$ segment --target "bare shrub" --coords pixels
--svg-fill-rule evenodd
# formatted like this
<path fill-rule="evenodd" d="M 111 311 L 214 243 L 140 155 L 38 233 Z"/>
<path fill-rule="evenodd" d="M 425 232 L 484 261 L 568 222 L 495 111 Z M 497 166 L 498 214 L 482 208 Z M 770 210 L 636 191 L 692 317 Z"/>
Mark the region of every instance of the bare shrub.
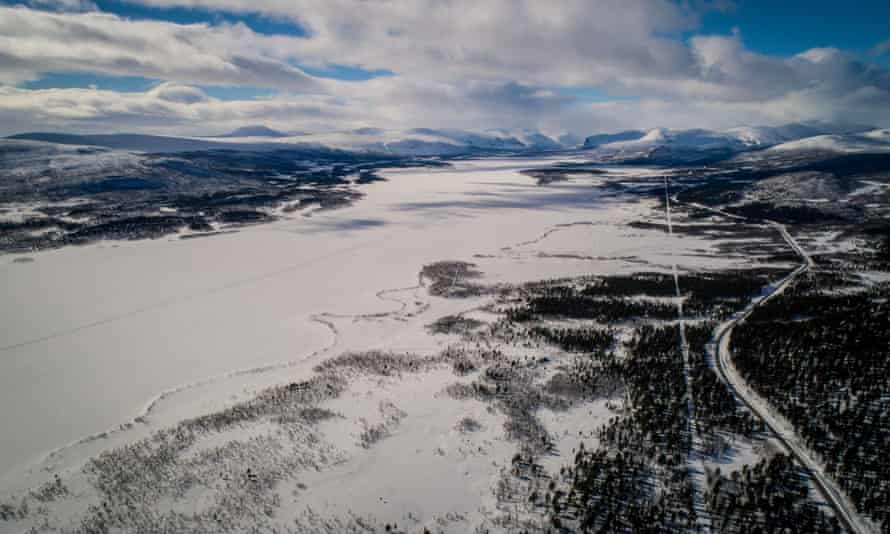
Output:
<path fill-rule="evenodd" d="M 43 503 L 55 501 L 58 498 L 67 496 L 69 492 L 68 488 L 63 483 L 58 474 L 56 474 L 53 480 L 43 484 L 37 489 L 30 492 L 30 495 L 35 499 Z"/>
<path fill-rule="evenodd" d="M 459 315 L 448 315 L 438 319 L 427 327 L 433 334 L 457 334 L 464 335 L 485 324 L 483 322 L 475 319 L 469 318 Z"/>
<path fill-rule="evenodd" d="M 381 401 L 378 408 L 383 418 L 383 422 L 373 425 L 369 425 L 363 418 L 362 422 L 364 429 L 360 435 L 359 440 L 359 445 L 364 448 L 369 448 L 378 442 L 390 436 L 393 430 L 399 426 L 401 420 L 408 415 L 389 401 Z"/>
<path fill-rule="evenodd" d="M 482 273 L 475 269 L 476 264 L 460 261 L 442 261 L 423 266 L 419 278 L 430 280 L 429 293 L 435 296 L 454 298 L 463 298 L 482 295 L 488 292 L 487 287 L 468 281 L 481 277 Z"/>
<path fill-rule="evenodd" d="M 464 433 L 470 433 L 478 431 L 483 428 L 481 424 L 478 421 L 471 417 L 468 416 L 463 418 L 457 423 L 455 427 L 459 432 Z"/>
<path fill-rule="evenodd" d="M 348 352 L 327 360 L 315 367 L 316 371 L 322 373 L 338 370 L 349 370 L 365 374 L 383 376 L 392 376 L 404 372 L 417 372 L 428 369 L 434 363 L 436 359 L 419 357 L 408 353 L 396 353 L 373 350 L 364 352 Z"/>
<path fill-rule="evenodd" d="M 485 384 L 476 383 L 468 384 L 458 382 L 450 385 L 445 388 L 445 392 L 451 397 L 458 400 L 475 399 L 485 401 L 491 400 L 496 395 L 496 388 Z"/>

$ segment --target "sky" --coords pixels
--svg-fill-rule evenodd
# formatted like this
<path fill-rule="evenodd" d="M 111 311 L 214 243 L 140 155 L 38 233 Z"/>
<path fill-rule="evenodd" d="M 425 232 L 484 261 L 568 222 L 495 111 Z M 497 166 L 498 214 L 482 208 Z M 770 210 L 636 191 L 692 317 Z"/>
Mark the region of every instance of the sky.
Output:
<path fill-rule="evenodd" d="M 634 128 L 726 128 L 808 121 L 828 121 L 890 127 L 890 2 L 883 0 L 832 1 L 818 0 L 437 0 L 0 0 L 0 136 L 27 131 L 94 132 L 140 132 L 174 135 L 216 135 L 243 126 L 261 124 L 287 132 L 336 132 L 369 127 L 389 129 L 429 128 L 535 130 L 554 135 L 569 132 L 580 136 Z"/>

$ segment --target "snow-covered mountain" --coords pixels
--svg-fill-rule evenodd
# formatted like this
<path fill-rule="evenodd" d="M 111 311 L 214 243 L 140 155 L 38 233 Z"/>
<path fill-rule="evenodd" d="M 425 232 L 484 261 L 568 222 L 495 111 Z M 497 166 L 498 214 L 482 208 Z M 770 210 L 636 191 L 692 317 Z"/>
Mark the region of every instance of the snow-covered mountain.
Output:
<path fill-rule="evenodd" d="M 553 151 L 569 149 L 577 146 L 577 138 L 563 137 L 564 141 L 555 139 L 540 132 L 528 130 L 513 131 L 501 130 L 491 130 L 479 132 L 451 129 L 416 128 L 407 130 L 387 130 L 376 128 L 360 128 L 354 130 L 329 132 L 287 137 L 270 140 L 279 143 L 311 143 L 321 146 L 348 151 L 381 153 L 399 156 L 450 156 L 495 153 L 517 153 Z"/>
<path fill-rule="evenodd" d="M 232 148 L 232 142 L 227 139 L 193 138 L 121 133 L 122 134 L 107 134 L 87 135 L 35 132 L 14 135 L 7 138 L 13 140 L 36 141 L 61 145 L 91 146 L 138 152 L 154 152 L 165 153 Z"/>
<path fill-rule="evenodd" d="M 873 129 L 870 125 L 842 124 L 819 122 L 812 123 L 794 123 L 782 126 L 768 127 L 740 127 L 727 130 L 726 133 L 737 138 L 748 146 L 766 147 L 806 138 L 824 135 L 843 135 L 859 133 Z"/>
<path fill-rule="evenodd" d="M 856 138 L 873 129 L 867 126 L 821 123 L 797 123 L 779 126 L 739 127 L 721 131 L 702 129 L 677 130 L 656 128 L 646 131 L 628 131 L 615 134 L 600 134 L 588 137 L 584 146 L 593 158 L 609 161 L 629 161 L 642 160 L 656 162 L 690 162 L 725 157 L 736 153 L 786 145 L 791 149 L 798 145 L 800 149 L 811 148 L 824 148 L 817 140 L 808 145 L 804 140 L 835 136 Z M 872 143 L 876 148 L 881 144 Z"/>
<path fill-rule="evenodd" d="M 842 153 L 861 153 L 890 152 L 890 129 L 877 129 L 859 133 L 820 135 L 796 140 L 776 145 L 768 149 L 772 151 L 820 151 Z"/>
<path fill-rule="evenodd" d="M 605 144 L 618 142 L 639 140 L 646 135 L 646 131 L 640 130 L 628 130 L 616 133 L 608 133 L 591 135 L 585 138 L 582 148 L 587 149 L 594 149 Z"/>
<path fill-rule="evenodd" d="M 884 150 L 887 130 L 876 130 L 870 127 L 821 123 L 798 123 L 781 126 L 740 127 L 720 131 L 701 129 L 676 130 L 660 128 L 593 134 L 582 141 L 571 134 L 552 136 L 533 130 L 489 130 L 480 132 L 452 129 L 417 128 L 406 130 L 388 130 L 370 127 L 333 132 L 288 134 L 262 126 L 243 127 L 221 137 L 177 137 L 136 134 L 83 135 L 50 133 L 32 133 L 16 135 L 10 138 L 65 145 L 94 146 L 138 152 L 180 152 L 200 150 L 229 149 L 259 151 L 287 149 L 292 150 L 328 150 L 424 157 L 433 156 L 451 157 L 467 155 L 535 153 L 582 149 L 594 160 L 609 162 L 631 162 L 636 161 L 670 163 L 701 161 L 724 158 L 737 153 L 774 147 L 778 150 L 802 150 L 811 149 L 845 151 Z"/>
<path fill-rule="evenodd" d="M 238 128 L 229 133 L 217 136 L 221 138 L 263 137 L 267 137 L 276 138 L 287 137 L 291 135 L 262 125 L 255 125 L 251 126 L 246 126 Z"/>

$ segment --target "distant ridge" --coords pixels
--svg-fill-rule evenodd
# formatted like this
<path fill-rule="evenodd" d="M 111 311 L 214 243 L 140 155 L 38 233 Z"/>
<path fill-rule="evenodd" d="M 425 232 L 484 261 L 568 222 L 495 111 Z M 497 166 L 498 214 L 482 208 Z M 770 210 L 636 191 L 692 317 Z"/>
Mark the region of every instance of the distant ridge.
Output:
<path fill-rule="evenodd" d="M 782 145 L 789 149 L 830 148 L 834 150 L 883 151 L 886 146 L 885 135 L 869 126 L 822 123 L 794 123 L 781 126 L 748 126 L 722 130 L 694 129 L 680 130 L 659 128 L 590 135 L 581 143 L 579 138 L 566 135 L 555 138 L 533 130 L 489 130 L 481 132 L 450 129 L 415 128 L 408 130 L 386 130 L 369 127 L 353 130 L 311 134 L 284 133 L 261 125 L 246 126 L 217 137 L 177 137 L 129 133 L 113 134 L 83 134 L 34 132 L 14 135 L 8 139 L 70 145 L 82 145 L 151 153 L 168 153 L 211 150 L 250 151 L 338 151 L 410 157 L 450 157 L 467 155 L 547 153 L 580 149 L 593 160 L 612 163 L 700 161 L 726 158 L 739 153 Z M 829 137 L 795 144 L 790 143 L 821 136 Z"/>
<path fill-rule="evenodd" d="M 85 135 L 58 133 L 34 132 L 9 136 L 7 139 L 36 141 L 67 145 L 77 145 L 96 146 L 122 150 L 128 150 L 148 152 L 176 152 L 204 150 L 219 148 L 229 148 L 230 144 L 199 139 L 123 133 L 119 134 L 107 134 Z"/>
<path fill-rule="evenodd" d="M 14 135 L 5 138 L 12 140 L 34 141 L 54 144 L 92 146 L 120 150 L 150 153 L 170 153 L 215 150 L 269 151 L 286 150 L 309 152 L 340 152 L 340 150 L 323 146 L 313 143 L 283 143 L 272 141 L 237 142 L 224 140 L 223 138 L 199 138 L 175 137 L 129 133 L 84 135 L 61 133 L 31 132 Z"/>
<path fill-rule="evenodd" d="M 289 134 L 276 130 L 270 128 L 263 125 L 252 125 L 238 128 L 229 133 L 217 136 L 221 138 L 255 137 L 265 137 L 276 138 L 289 137 Z"/>
<path fill-rule="evenodd" d="M 592 149 L 604 144 L 623 141 L 631 141 L 640 139 L 646 135 L 646 132 L 641 130 L 628 130 L 623 132 L 592 135 L 584 139 L 583 146 L 584 149 Z"/>

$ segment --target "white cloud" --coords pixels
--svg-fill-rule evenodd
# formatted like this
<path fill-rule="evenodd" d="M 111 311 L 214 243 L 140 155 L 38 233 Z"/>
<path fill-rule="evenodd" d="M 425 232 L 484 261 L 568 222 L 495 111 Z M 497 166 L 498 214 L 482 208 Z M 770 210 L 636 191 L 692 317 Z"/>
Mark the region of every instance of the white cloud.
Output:
<path fill-rule="evenodd" d="M 449 82 L 464 80 L 512 81 L 534 85 L 590 85 L 618 76 L 674 76 L 691 68 L 691 54 L 679 41 L 657 36 L 694 28 L 694 14 L 667 0 L 562 0 L 556 3 L 530 0 L 491 0 L 483 2 L 468 0 L 421 0 L 413 2 L 361 2 L 346 0 L 247 1 L 243 0 L 146 0 L 155 5 L 186 4 L 291 17 L 310 31 L 312 38 L 300 41 L 299 53 L 303 60 L 319 63 L 331 62 L 362 66 L 368 69 L 390 69 L 402 75 Z"/>
<path fill-rule="evenodd" d="M 478 83 L 462 87 L 436 82 L 419 83 L 392 77 L 356 84 L 345 83 L 333 85 L 335 95 L 285 94 L 252 100 L 221 100 L 207 96 L 199 88 L 165 83 L 145 92 L 127 93 L 94 89 L 53 89 L 31 90 L 10 87 L 0 88 L 0 135 L 37 130 L 88 132 L 139 131 L 167 134 L 202 135 L 226 132 L 242 126 L 262 123 L 279 130 L 321 132 L 372 126 L 393 129 L 421 126 L 469 129 L 508 128 L 535 128 L 553 135 L 569 130 L 581 134 L 665 125 L 677 128 L 727 128 L 744 124 L 771 125 L 814 119 L 884 125 L 890 124 L 890 92 L 870 85 L 839 96 L 830 88 L 808 88 L 765 101 L 659 98 L 579 104 L 548 91 L 527 86 Z"/>
<path fill-rule="evenodd" d="M 120 92 L 90 88 L 78 89 L 46 89 L 32 90 L 0 86 L 0 135 L 28 130 L 73 131 L 81 132 L 144 131 L 172 134 L 199 135 L 229 131 L 232 127 L 261 122 L 283 129 L 294 130 L 304 128 L 312 130 L 329 129 L 331 124 L 349 125 L 353 122 L 361 124 L 361 111 L 330 96 L 284 94 L 266 99 L 225 101 L 209 97 L 197 88 L 179 85 L 163 84 L 144 92 Z"/>
<path fill-rule="evenodd" d="M 595 4 L 581 0 L 565 0 L 557 10 L 549 2 L 494 0 L 485 2 L 425 0 L 416 2 L 368 2 L 341 0 L 307 0 L 288 2 L 224 0 L 205 3 L 206 8 L 256 12 L 292 17 L 311 32 L 310 38 L 258 35 L 243 25 L 184 25 L 155 21 L 134 21 L 102 13 L 60 14 L 11 7 L 0 10 L 0 53 L 7 57 L 3 64 L 20 66 L 0 73 L 9 82 L 23 77 L 22 65 L 28 66 L 31 78 L 39 72 L 65 69 L 136 75 L 189 83 L 256 83 L 289 90 L 302 90 L 311 82 L 287 61 L 295 60 L 314 65 L 333 63 L 360 66 L 370 70 L 389 69 L 403 75 L 441 81 L 482 80 L 541 85 L 580 85 L 600 83 L 619 76 L 672 77 L 690 73 L 694 62 L 689 50 L 678 41 L 654 35 L 691 29 L 695 21 L 691 13 L 666 0 L 604 0 Z M 200 1 L 184 0 L 160 1 L 151 4 L 196 6 Z"/>
<path fill-rule="evenodd" d="M 209 100 L 208 96 L 199 88 L 178 84 L 174 82 L 162 82 L 147 92 L 149 96 L 162 100 L 186 104 L 191 104 L 199 102 L 205 102 Z"/>
<path fill-rule="evenodd" d="M 203 24 L 181 25 L 161 21 L 131 20 L 100 12 L 76 13 L 57 13 L 21 8 L 0 7 L 0 82 L 13 83 L 36 78 L 44 72 L 83 72 L 145 77 L 185 83 L 216 84 L 251 84 L 300 91 L 317 91 L 322 88 L 314 79 L 288 63 L 286 53 L 270 53 L 275 46 L 241 24 L 211 26 Z"/>
<path fill-rule="evenodd" d="M 146 77 L 165 81 L 145 93 L 81 90 L 28 91 L 6 88 L 0 107 L 11 124 L 49 124 L 59 128 L 108 128 L 209 134 L 247 123 L 263 122 L 287 130 L 328 130 L 361 126 L 403 128 L 419 126 L 469 128 L 541 128 L 555 133 L 566 129 L 581 134 L 626 127 L 728 127 L 743 124 L 773 124 L 795 120 L 840 118 L 889 125 L 890 72 L 832 48 L 813 49 L 789 58 L 758 54 L 746 48 L 743 35 L 697 35 L 686 41 L 678 36 L 696 28 L 700 9 L 733 9 L 730 1 L 617 0 L 544 2 L 528 0 L 424 0 L 395 2 L 347 0 L 139 0 L 148 5 L 199 7 L 290 18 L 309 31 L 307 36 L 261 35 L 242 24 L 177 24 L 161 21 L 136 21 L 98 12 L 61 14 L 22 8 L 0 8 L 0 83 L 15 84 L 44 72 L 73 71 Z M 293 65 L 320 66 L 338 64 L 393 71 L 395 75 L 358 82 L 317 79 Z M 219 101 L 193 85 L 259 86 L 280 89 L 279 96 L 250 101 Z M 570 92 L 549 89 L 592 88 L 632 99 L 588 104 L 574 100 Z"/>

